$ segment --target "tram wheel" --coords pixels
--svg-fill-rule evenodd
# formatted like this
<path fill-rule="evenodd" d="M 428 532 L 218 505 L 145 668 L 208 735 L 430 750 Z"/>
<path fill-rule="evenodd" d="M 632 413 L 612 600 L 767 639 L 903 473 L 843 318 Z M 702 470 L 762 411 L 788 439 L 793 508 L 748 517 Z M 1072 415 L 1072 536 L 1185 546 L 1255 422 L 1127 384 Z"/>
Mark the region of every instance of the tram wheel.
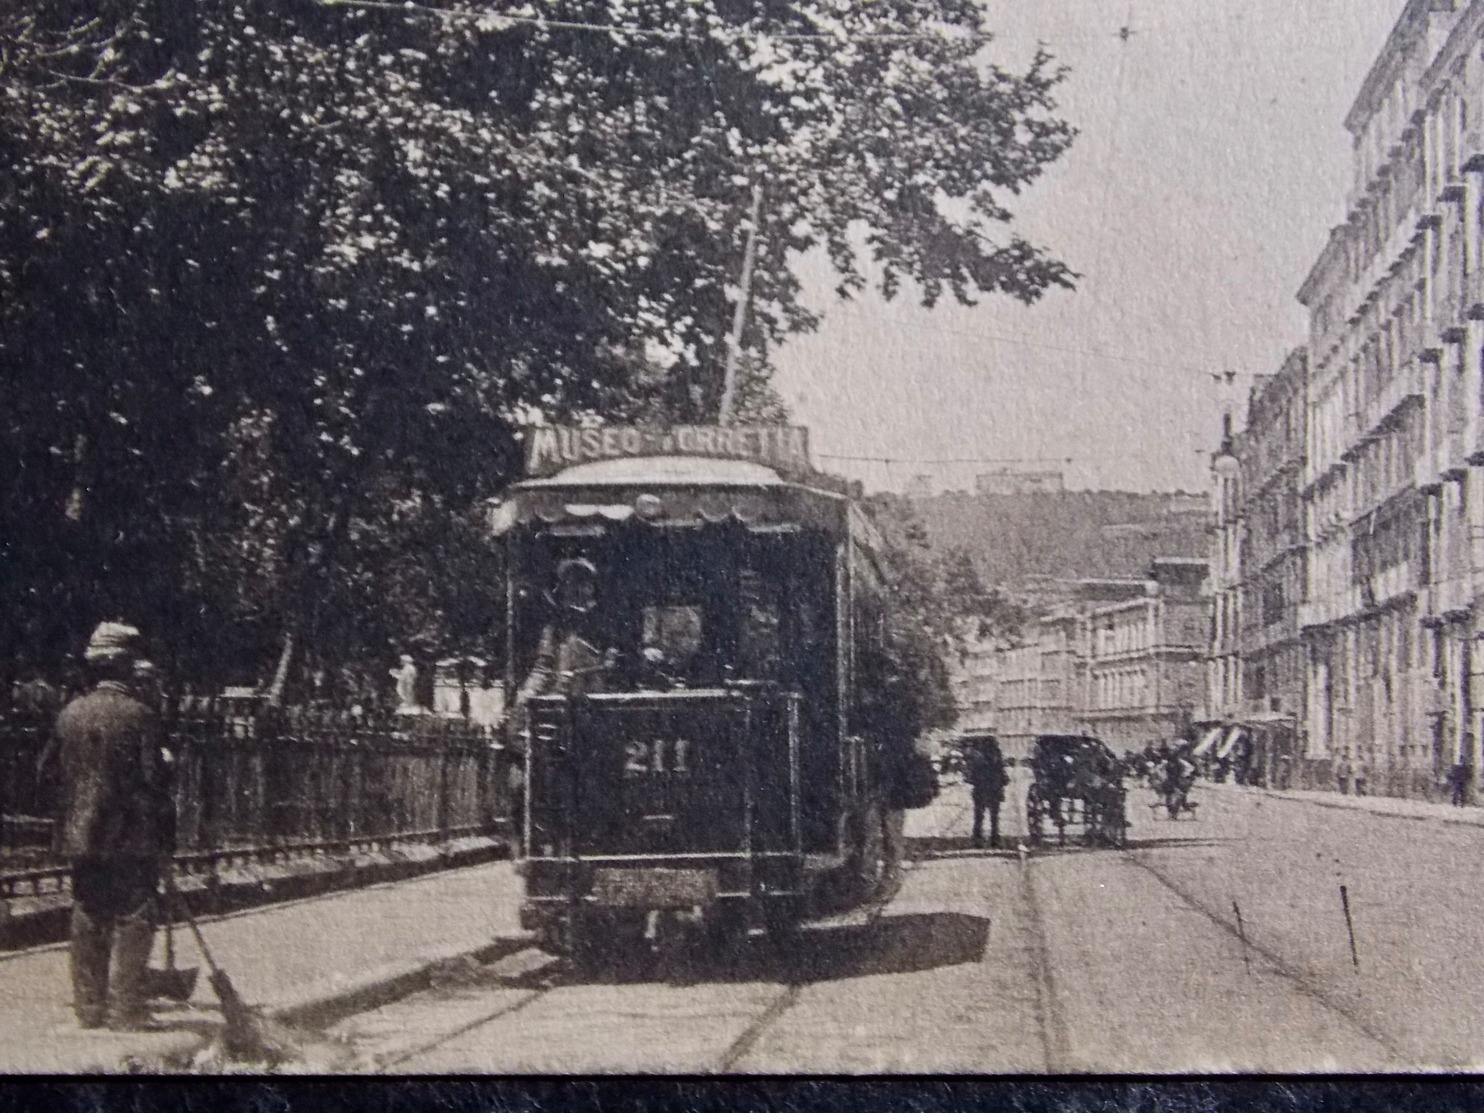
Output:
<path fill-rule="evenodd" d="M 536 932 L 536 945 L 544 952 L 560 957 L 566 956 L 570 951 L 570 938 L 564 921 L 554 921 L 543 924 Z"/>
<path fill-rule="evenodd" d="M 797 897 L 775 897 L 764 902 L 762 909 L 763 920 L 767 933 L 769 946 L 779 962 L 787 966 L 792 966 L 798 961 L 803 907 Z"/>
<path fill-rule="evenodd" d="M 751 927 L 748 910 L 744 904 L 730 903 L 721 903 L 705 914 L 705 948 L 713 960 L 720 962 L 729 962 L 737 960 L 745 948 Z"/>

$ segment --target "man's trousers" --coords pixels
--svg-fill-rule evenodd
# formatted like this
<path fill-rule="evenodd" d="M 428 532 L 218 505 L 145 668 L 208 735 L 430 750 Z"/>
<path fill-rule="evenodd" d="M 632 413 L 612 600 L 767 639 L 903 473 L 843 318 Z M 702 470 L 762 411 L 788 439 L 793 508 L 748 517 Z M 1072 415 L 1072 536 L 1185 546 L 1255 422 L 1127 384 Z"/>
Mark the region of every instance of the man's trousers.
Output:
<path fill-rule="evenodd" d="M 74 862 L 72 871 L 71 966 L 74 1011 L 83 1027 L 97 1027 L 105 1022 L 111 1000 L 114 1018 L 124 1024 L 146 1017 L 147 968 L 153 942 L 155 898 L 160 869 L 157 860 L 141 858 L 83 858 Z"/>
<path fill-rule="evenodd" d="M 972 838 L 976 843 L 983 840 L 983 817 L 987 809 L 990 816 L 991 846 L 997 846 L 999 841 L 999 818 L 1003 790 L 982 789 L 975 787 L 973 791 L 973 815 Z"/>

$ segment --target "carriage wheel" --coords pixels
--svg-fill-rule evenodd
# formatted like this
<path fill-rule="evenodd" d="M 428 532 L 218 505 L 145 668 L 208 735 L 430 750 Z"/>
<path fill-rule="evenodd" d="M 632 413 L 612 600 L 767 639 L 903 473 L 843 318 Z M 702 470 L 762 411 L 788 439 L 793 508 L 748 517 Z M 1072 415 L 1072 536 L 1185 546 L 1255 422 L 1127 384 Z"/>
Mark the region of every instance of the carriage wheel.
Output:
<path fill-rule="evenodd" d="M 1090 846 L 1099 844 L 1103 839 L 1103 817 L 1100 804 L 1093 800 L 1084 800 L 1082 816 L 1083 826 L 1083 843 Z"/>
<path fill-rule="evenodd" d="M 1027 834 L 1031 845 L 1040 845 L 1044 841 L 1043 824 L 1043 809 L 1037 786 L 1033 783 L 1027 792 L 1026 807 L 1026 814 Z"/>
<path fill-rule="evenodd" d="M 1126 845 L 1129 825 L 1126 804 L 1126 792 L 1120 789 L 1113 793 L 1108 803 L 1108 815 L 1106 826 L 1109 842 L 1117 848 Z"/>

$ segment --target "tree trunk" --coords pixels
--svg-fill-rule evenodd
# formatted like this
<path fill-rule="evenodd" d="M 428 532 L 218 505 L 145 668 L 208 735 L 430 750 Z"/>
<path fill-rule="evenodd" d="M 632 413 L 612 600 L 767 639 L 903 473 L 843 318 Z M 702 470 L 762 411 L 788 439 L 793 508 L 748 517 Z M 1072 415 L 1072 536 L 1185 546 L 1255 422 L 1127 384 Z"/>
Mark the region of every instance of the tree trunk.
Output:
<path fill-rule="evenodd" d="M 303 617 L 315 615 L 316 585 L 319 580 L 318 575 L 330 567 L 345 533 L 343 529 L 349 518 L 349 495 L 341 498 L 340 505 L 331 513 L 324 535 L 324 543 L 318 555 L 300 574 L 293 597 L 296 607 L 285 626 L 280 655 L 265 698 L 269 707 L 278 708 L 282 706 L 284 695 L 296 655 L 300 652 L 303 641 Z"/>
<path fill-rule="evenodd" d="M 283 696 L 289 674 L 299 641 L 298 634 L 298 623 L 297 618 L 287 626 L 283 638 L 282 649 L 266 696 L 267 706 L 280 709 L 283 703 Z"/>

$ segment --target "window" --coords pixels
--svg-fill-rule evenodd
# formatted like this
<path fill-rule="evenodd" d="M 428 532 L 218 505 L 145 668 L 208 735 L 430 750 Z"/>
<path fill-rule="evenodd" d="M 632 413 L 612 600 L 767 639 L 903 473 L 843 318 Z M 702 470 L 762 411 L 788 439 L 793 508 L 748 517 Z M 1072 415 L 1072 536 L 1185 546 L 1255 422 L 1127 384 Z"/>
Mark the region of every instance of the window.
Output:
<path fill-rule="evenodd" d="M 1253 701 L 1259 701 L 1266 696 L 1266 666 L 1261 664 L 1252 664 L 1243 675 L 1247 699 Z"/>
<path fill-rule="evenodd" d="M 702 648 L 703 632 L 703 613 L 698 605 L 653 605 L 645 607 L 643 614 L 643 657 L 648 665 L 657 669 L 684 675 L 694 670 Z"/>
<path fill-rule="evenodd" d="M 738 639 L 738 669 L 743 678 L 772 678 L 777 675 L 780 663 L 780 615 L 776 587 L 756 570 L 742 570 L 739 577 L 740 607 Z M 880 637 L 878 633 L 869 633 L 867 638 Z M 871 627 L 879 628 L 879 622 Z"/>

